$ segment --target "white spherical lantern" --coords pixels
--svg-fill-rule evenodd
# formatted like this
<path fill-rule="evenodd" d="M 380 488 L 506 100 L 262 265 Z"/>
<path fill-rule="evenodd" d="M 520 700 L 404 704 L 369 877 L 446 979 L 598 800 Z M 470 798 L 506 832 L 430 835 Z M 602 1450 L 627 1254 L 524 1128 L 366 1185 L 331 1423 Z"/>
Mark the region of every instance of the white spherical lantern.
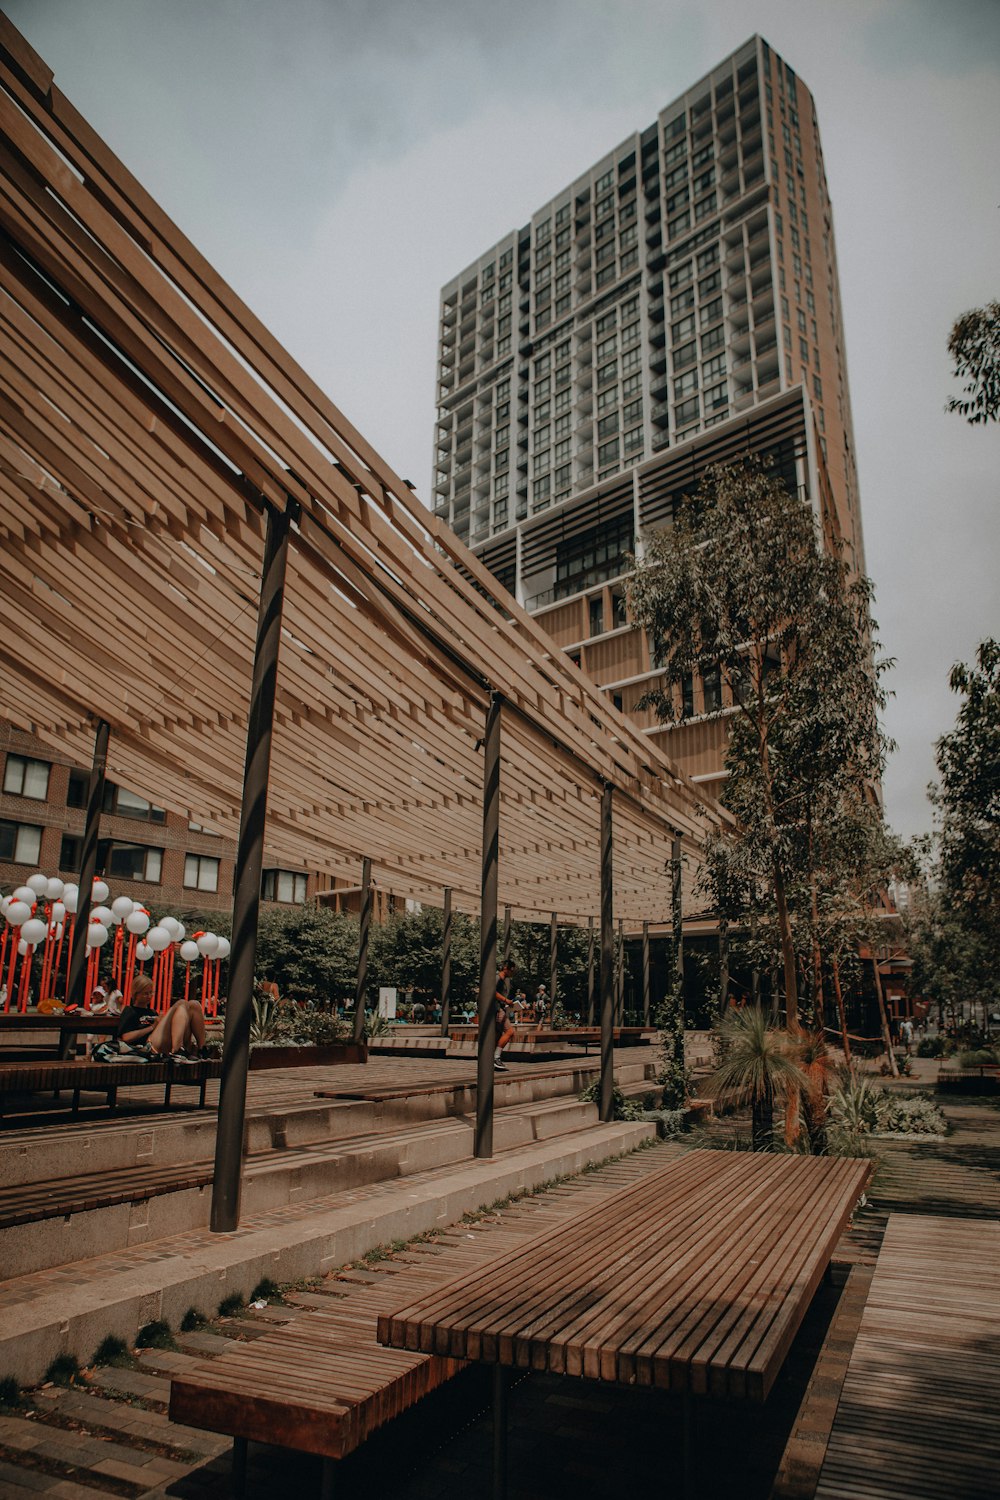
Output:
<path fill-rule="evenodd" d="M 36 894 L 30 886 L 23 885 L 15 890 L 13 894 L 15 900 L 31 907 L 36 903 Z"/>
<path fill-rule="evenodd" d="M 28 943 L 23 939 L 19 939 L 17 948 L 18 954 L 22 958 L 27 956 L 29 949 Z"/>
<path fill-rule="evenodd" d="M 134 908 L 135 904 L 132 899 L 127 896 L 117 896 L 111 903 L 111 910 L 116 922 L 122 922 L 130 915 Z"/>
<path fill-rule="evenodd" d="M 204 932 L 196 939 L 198 950 L 202 956 L 208 958 L 213 958 L 216 954 L 219 942 L 218 936 L 211 932 Z"/>
<path fill-rule="evenodd" d="M 59 877 L 53 877 L 47 881 L 45 893 L 47 900 L 54 901 L 61 899 L 64 889 L 64 883 Z"/>
<path fill-rule="evenodd" d="M 101 879 L 95 877 L 92 888 L 91 896 L 92 902 L 103 903 L 107 901 L 110 894 L 109 886 Z"/>
<path fill-rule="evenodd" d="M 61 924 L 65 918 L 66 912 L 65 904 L 61 901 L 55 901 L 52 905 L 50 914 L 50 918 L 53 924 Z"/>
<path fill-rule="evenodd" d="M 63 936 L 64 928 L 62 921 L 57 922 L 53 922 L 50 927 L 50 932 L 55 941 L 61 941 Z"/>
<path fill-rule="evenodd" d="M 92 921 L 96 921 L 107 927 L 113 925 L 114 919 L 111 909 L 103 905 L 98 905 L 91 908 L 90 917 Z"/>
<path fill-rule="evenodd" d="M 179 950 L 181 959 L 187 963 L 191 963 L 199 957 L 199 950 L 197 944 L 193 941 L 189 940 L 182 943 Z"/>
<path fill-rule="evenodd" d="M 231 950 L 231 946 L 230 941 L 221 936 L 218 941 L 218 947 L 215 957 L 219 960 L 223 960 L 229 957 Z"/>
<path fill-rule="evenodd" d="M 33 916 L 21 926 L 21 939 L 27 943 L 33 945 L 44 942 L 46 934 L 46 925 L 44 921 Z"/>
<path fill-rule="evenodd" d="M 169 946 L 172 940 L 170 932 L 161 924 L 150 929 L 145 939 L 146 945 L 155 952 L 161 952 Z"/>
<path fill-rule="evenodd" d="M 77 884 L 66 884 L 63 893 L 63 901 L 67 914 L 76 914 L 78 907 L 79 893 Z"/>
<path fill-rule="evenodd" d="M 31 875 L 26 882 L 27 887 L 31 889 L 36 899 L 45 893 L 48 883 L 48 877 L 39 871 Z"/>
<path fill-rule="evenodd" d="M 177 919 L 167 914 L 159 919 L 158 926 L 168 932 L 172 941 L 177 940 L 179 925 Z"/>
<path fill-rule="evenodd" d="M 31 918 L 31 908 L 26 902 L 16 899 L 9 903 L 5 915 L 8 922 L 13 926 L 19 927 Z"/>
<path fill-rule="evenodd" d="M 13 895 L 4 895 L 0 897 L 0 915 L 6 916 L 7 909 L 14 899 Z"/>
<path fill-rule="evenodd" d="M 125 918 L 125 924 L 128 930 L 136 936 L 140 936 L 148 931 L 150 924 L 150 918 L 147 912 L 140 908 L 136 908 Z"/>
<path fill-rule="evenodd" d="M 101 947 L 107 942 L 109 934 L 106 926 L 99 922 L 91 922 L 88 926 L 86 937 L 87 948 Z"/>
<path fill-rule="evenodd" d="M 177 919 L 174 919 L 174 940 L 179 943 L 186 937 L 186 929 L 184 924 Z"/>
<path fill-rule="evenodd" d="M 152 958 L 155 950 L 145 941 L 141 941 L 136 946 L 135 952 L 137 959 L 141 962 L 145 962 Z"/>

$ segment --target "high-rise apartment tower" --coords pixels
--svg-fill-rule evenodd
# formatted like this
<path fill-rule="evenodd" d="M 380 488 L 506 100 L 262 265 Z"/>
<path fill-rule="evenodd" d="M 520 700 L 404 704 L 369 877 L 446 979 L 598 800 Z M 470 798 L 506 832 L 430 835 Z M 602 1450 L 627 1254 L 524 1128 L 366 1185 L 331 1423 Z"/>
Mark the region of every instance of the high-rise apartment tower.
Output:
<path fill-rule="evenodd" d="M 664 727 L 633 707 L 657 672 L 646 639 L 626 618 L 623 579 L 646 531 L 669 523 L 675 498 L 695 487 L 706 465 L 749 451 L 771 454 L 789 484 L 814 506 L 828 545 L 840 544 L 857 572 L 864 561 L 832 218 L 813 97 L 785 62 L 756 36 L 661 112 L 654 124 L 628 138 L 446 285 L 441 296 L 433 507 L 623 709 L 643 722 L 680 766 L 699 780 L 717 784 L 722 773 L 728 704 L 717 679 L 685 683 L 678 702 L 684 722 Z"/>

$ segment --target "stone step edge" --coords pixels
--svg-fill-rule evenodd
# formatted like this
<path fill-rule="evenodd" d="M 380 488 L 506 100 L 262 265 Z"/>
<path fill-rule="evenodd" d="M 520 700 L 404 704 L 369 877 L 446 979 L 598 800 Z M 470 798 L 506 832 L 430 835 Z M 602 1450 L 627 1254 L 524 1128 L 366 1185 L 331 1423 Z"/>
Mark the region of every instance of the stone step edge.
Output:
<path fill-rule="evenodd" d="M 108 1333 L 132 1342 L 139 1328 L 162 1319 L 175 1329 L 190 1306 L 212 1314 L 223 1299 L 234 1292 L 246 1296 L 265 1276 L 280 1284 L 325 1274 L 382 1244 L 453 1224 L 464 1214 L 525 1188 L 530 1189 L 656 1139 L 655 1126 L 644 1122 L 615 1122 L 487 1158 L 355 1191 L 347 1202 L 325 1208 L 314 1199 L 309 1213 L 268 1213 L 265 1223 L 241 1227 L 230 1234 L 183 1235 L 187 1245 L 170 1252 L 170 1241 L 158 1241 L 158 1255 L 140 1264 L 86 1279 L 87 1268 L 96 1270 L 101 1258 L 74 1264 L 80 1278 L 74 1285 L 72 1264 L 52 1270 L 52 1290 L 7 1302 L 21 1277 L 6 1284 L 2 1319 L 5 1333 L 0 1340 L 0 1378 L 12 1376 L 23 1384 L 36 1383 L 59 1354 L 73 1354 L 83 1364 Z M 120 1265 L 128 1252 L 115 1252 L 107 1259 Z"/>

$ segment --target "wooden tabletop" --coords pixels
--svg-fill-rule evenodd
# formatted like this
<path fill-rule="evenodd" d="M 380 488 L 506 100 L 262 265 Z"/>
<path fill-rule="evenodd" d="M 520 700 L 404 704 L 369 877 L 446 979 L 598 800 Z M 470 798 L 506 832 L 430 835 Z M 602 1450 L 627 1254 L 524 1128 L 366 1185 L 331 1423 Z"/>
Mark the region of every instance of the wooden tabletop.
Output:
<path fill-rule="evenodd" d="M 681 1392 L 765 1399 L 872 1169 L 869 1161 L 694 1150 L 602 1204 L 534 1240 L 502 1262 L 431 1292 L 378 1321 L 378 1341 L 393 1347 L 630 1384 L 648 1384 Z"/>

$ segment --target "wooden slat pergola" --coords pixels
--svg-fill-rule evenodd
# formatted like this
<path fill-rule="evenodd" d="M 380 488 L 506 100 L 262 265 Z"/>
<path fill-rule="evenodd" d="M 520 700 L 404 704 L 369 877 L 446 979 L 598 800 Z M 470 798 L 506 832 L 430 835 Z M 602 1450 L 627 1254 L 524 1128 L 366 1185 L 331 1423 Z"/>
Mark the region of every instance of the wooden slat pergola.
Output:
<path fill-rule="evenodd" d="M 601 805 L 612 791 L 614 912 L 632 926 L 669 919 L 672 892 L 665 868 L 677 836 L 692 857 L 724 816 L 565 657 L 284 351 L 64 98 L 45 65 L 0 14 L 0 562 L 2 711 L 12 722 L 88 762 L 97 722 L 108 724 L 107 774 L 167 807 L 234 837 L 240 826 L 255 644 L 268 537 L 288 536 L 272 626 L 280 632 L 269 780 L 265 771 L 268 856 L 276 863 L 355 881 L 365 855 L 378 882 L 401 895 L 437 904 L 448 887 L 459 910 L 479 911 L 483 888 L 484 739 L 491 702 L 500 708 L 498 900 L 519 915 L 585 921 L 601 911 Z"/>

